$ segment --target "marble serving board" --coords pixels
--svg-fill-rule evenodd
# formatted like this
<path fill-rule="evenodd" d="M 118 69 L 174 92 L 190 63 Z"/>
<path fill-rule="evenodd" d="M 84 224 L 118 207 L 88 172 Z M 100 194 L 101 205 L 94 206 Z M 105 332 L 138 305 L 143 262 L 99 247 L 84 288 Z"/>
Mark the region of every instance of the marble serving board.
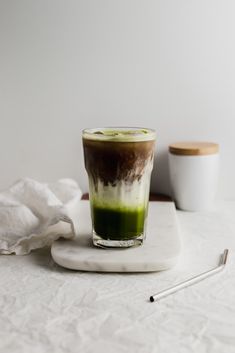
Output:
<path fill-rule="evenodd" d="M 78 215 L 80 222 L 80 234 L 75 240 L 59 240 L 53 243 L 51 250 L 52 257 L 57 264 L 69 269 L 86 271 L 107 272 L 148 272 L 164 270 L 168 269 L 175 265 L 180 254 L 181 245 L 180 236 L 175 206 L 173 202 L 150 202 L 149 207 L 149 211 L 146 240 L 142 246 L 124 249 L 105 249 L 94 247 L 91 238 L 91 223 L 90 216 L 89 201 L 81 201 L 80 214 Z"/>

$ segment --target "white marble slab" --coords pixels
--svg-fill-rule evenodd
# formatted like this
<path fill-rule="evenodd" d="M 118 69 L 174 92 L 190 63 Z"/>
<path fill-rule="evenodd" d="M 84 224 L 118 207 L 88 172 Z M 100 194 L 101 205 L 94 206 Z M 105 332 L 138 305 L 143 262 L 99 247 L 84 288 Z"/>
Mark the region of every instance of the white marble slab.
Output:
<path fill-rule="evenodd" d="M 181 244 L 176 212 L 174 202 L 150 202 L 149 207 L 149 214 L 147 228 L 147 236 L 143 245 L 138 247 L 125 249 L 103 249 L 92 246 L 91 238 L 91 227 L 89 201 L 82 201 L 79 217 L 80 221 L 80 234 L 78 238 L 74 240 L 59 240 L 53 243 L 51 250 L 52 257 L 57 264 L 70 269 L 86 271 L 111 272 L 145 272 L 158 271 L 168 269 L 175 265 L 180 254 Z"/>

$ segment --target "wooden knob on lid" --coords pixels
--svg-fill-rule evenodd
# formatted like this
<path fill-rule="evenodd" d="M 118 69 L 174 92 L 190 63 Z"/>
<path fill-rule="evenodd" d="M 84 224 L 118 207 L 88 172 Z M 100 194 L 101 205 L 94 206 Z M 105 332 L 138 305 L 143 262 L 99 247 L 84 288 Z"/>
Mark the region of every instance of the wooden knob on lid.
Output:
<path fill-rule="evenodd" d="M 202 155 L 206 155 L 215 154 L 219 152 L 219 146 L 217 143 L 205 142 L 176 142 L 178 143 L 173 143 L 169 145 L 169 151 L 171 154 L 180 155 L 187 155 L 191 156 Z"/>

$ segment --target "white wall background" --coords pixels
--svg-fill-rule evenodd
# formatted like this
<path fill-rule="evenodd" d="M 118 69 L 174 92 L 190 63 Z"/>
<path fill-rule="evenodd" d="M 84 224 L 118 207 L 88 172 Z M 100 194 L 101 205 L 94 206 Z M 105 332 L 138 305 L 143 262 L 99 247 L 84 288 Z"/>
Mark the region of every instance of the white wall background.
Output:
<path fill-rule="evenodd" d="M 0 0 L 0 188 L 5 188 L 21 176 L 29 176 L 42 181 L 49 181 L 68 176 L 78 180 L 85 191 L 87 185 L 83 162 L 81 140 L 81 130 L 86 127 L 112 125 L 128 125 L 152 127 L 157 130 L 157 161 L 153 176 L 152 190 L 169 193 L 169 186 L 166 154 L 168 143 L 179 140 L 205 140 L 219 142 L 221 146 L 221 161 L 220 196 L 226 198 L 235 197 L 235 165 L 234 161 L 235 139 L 235 0 Z"/>

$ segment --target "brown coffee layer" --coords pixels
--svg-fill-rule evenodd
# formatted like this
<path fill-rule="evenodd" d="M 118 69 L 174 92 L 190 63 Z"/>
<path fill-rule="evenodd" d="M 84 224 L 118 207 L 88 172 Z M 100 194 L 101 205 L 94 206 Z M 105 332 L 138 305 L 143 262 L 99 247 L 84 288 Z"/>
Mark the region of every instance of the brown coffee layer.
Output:
<path fill-rule="evenodd" d="M 145 170 L 147 163 L 152 163 L 154 154 L 154 149 L 155 141 L 151 140 L 149 141 L 127 142 L 97 141 L 83 138 L 83 142 L 85 165 L 88 175 L 92 178 L 95 185 L 97 185 L 99 179 L 101 181 L 106 185 L 110 184 L 115 185 L 117 181 L 123 181 L 127 183 L 131 183 L 135 180 L 140 180 Z"/>

